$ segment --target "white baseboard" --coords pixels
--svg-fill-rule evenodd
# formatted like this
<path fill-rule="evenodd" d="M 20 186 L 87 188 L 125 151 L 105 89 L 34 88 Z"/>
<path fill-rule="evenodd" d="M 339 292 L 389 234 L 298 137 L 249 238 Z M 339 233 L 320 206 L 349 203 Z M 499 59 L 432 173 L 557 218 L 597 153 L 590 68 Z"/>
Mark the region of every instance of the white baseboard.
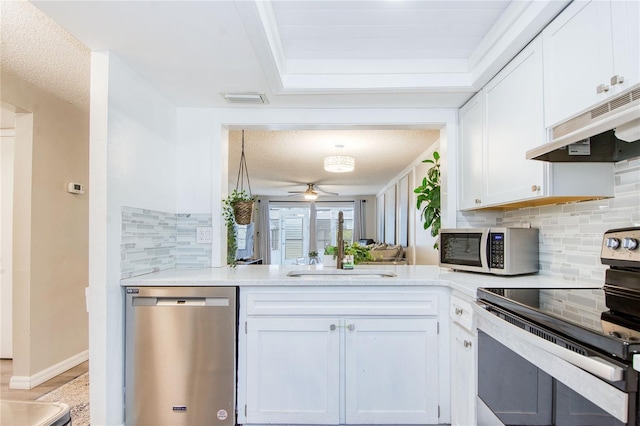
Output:
<path fill-rule="evenodd" d="M 31 376 L 12 376 L 10 380 L 9 387 L 11 389 L 31 389 L 84 362 L 89 359 L 89 351 L 87 350 L 81 352 Z"/>

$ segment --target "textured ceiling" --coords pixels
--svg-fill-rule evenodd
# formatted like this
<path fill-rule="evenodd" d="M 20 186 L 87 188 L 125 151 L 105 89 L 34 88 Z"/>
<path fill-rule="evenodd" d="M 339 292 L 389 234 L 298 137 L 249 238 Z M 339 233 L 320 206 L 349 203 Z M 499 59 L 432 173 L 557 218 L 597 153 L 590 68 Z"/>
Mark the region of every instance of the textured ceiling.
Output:
<path fill-rule="evenodd" d="M 285 194 L 289 191 L 300 191 L 305 189 L 308 182 L 319 185 L 321 189 L 347 196 L 358 195 L 375 195 L 390 181 L 415 161 L 420 160 L 423 153 L 438 140 L 439 130 L 334 130 L 252 131 L 246 130 L 245 135 L 245 155 L 253 194 L 274 196 Z M 355 171 L 350 173 L 331 173 L 323 171 L 323 158 L 337 153 L 336 145 L 343 145 L 342 154 L 355 157 Z M 241 131 L 231 131 L 229 153 L 229 184 L 232 189 L 236 187 L 241 151 Z"/>
<path fill-rule="evenodd" d="M 90 50 L 30 3 L 23 0 L 14 0 L 10 1 L 0 1 L 1 37 L 0 62 L 3 72 L 9 72 L 32 84 L 69 102 L 88 109 L 89 103 L 90 68 Z"/>

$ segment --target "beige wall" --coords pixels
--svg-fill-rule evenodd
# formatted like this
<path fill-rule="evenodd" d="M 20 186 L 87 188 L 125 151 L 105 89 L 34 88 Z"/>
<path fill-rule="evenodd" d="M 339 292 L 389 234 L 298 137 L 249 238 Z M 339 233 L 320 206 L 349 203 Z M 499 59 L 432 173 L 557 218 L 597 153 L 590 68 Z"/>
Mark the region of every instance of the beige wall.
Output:
<path fill-rule="evenodd" d="M 66 184 L 71 181 L 89 184 L 89 110 L 63 100 L 9 73 L 1 73 L 1 100 L 18 108 L 23 113 L 16 116 L 14 219 L 14 372 L 14 376 L 31 376 L 88 349 L 88 319 L 83 291 L 88 284 L 88 211 L 89 187 L 83 196 L 66 192 Z"/>

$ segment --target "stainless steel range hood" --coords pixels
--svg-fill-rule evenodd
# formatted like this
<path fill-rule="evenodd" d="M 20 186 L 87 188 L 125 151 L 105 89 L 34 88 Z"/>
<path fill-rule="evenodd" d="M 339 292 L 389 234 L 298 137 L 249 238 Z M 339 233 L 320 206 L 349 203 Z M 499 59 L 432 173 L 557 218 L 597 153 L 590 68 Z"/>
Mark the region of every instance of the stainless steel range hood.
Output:
<path fill-rule="evenodd" d="M 640 156 L 640 86 L 636 86 L 620 95 L 552 128 L 551 133 L 552 140 L 546 144 L 528 151 L 525 158 L 553 162 L 615 162 Z"/>

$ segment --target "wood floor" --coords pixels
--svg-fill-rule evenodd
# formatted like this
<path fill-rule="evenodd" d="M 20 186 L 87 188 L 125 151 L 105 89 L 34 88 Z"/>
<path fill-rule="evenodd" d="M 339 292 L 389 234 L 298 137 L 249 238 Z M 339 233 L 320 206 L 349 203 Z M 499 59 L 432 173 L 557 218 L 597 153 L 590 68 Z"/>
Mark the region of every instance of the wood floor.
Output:
<path fill-rule="evenodd" d="M 45 394 L 72 380 L 88 371 L 89 366 L 89 362 L 87 361 L 51 379 L 32 389 L 28 390 L 9 389 L 9 385 L 10 379 L 13 373 L 13 364 L 12 360 L 0 359 L 0 399 L 6 400 L 33 401 Z"/>

